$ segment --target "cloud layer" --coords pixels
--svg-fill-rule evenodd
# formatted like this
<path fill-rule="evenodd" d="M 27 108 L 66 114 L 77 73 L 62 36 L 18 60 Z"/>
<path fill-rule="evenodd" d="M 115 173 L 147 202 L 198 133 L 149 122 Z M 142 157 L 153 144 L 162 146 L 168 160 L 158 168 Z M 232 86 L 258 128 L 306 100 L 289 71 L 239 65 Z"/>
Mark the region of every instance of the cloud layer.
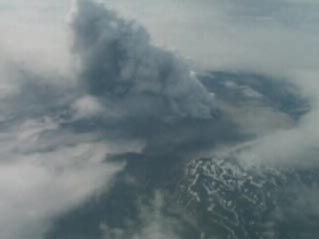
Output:
<path fill-rule="evenodd" d="M 200 1 L 202 5 L 188 0 L 179 11 L 177 0 L 154 7 L 143 1 L 137 3 L 146 5 L 145 11 L 156 16 L 150 23 L 153 38 L 137 22 L 126 20 L 110 10 L 105 9 L 103 4 L 85 0 L 78 0 L 71 17 L 72 53 L 67 52 L 66 34 L 54 28 L 31 21 L 35 28 L 29 32 L 31 42 L 42 42 L 44 51 L 36 44 L 32 44 L 23 52 L 24 46 L 15 46 L 9 39 L 19 39 L 15 33 L 10 34 L 4 45 L 9 47 L 8 51 L 1 50 L 0 67 L 0 193 L 0 237 L 17 239 L 40 238 L 50 229 L 54 232 L 53 222 L 72 214 L 72 210 L 85 208 L 92 199 L 93 206 L 119 200 L 118 195 L 133 198 L 124 207 L 136 207 L 136 191 L 146 195 L 149 204 L 138 206 L 141 211 L 137 216 L 138 225 L 117 228 L 107 225 L 113 219 L 120 224 L 127 219 L 116 215 L 101 215 L 102 220 L 92 230 L 96 229 L 107 238 L 159 238 L 164 237 L 179 238 L 176 231 L 180 226 L 177 219 L 163 214 L 162 196 L 156 196 L 154 203 L 151 196 L 158 188 L 163 189 L 183 174 L 186 163 L 196 157 L 209 157 L 219 150 L 227 152 L 240 149 L 236 156 L 246 167 L 262 164 L 285 168 L 310 168 L 318 166 L 318 93 L 317 72 L 314 67 L 318 63 L 308 45 L 313 46 L 318 36 L 311 30 L 312 22 L 300 15 L 291 23 L 289 15 L 297 15 L 299 3 L 295 1 L 270 1 L 266 8 L 249 0 L 244 0 L 237 4 L 230 1 Z M 255 73 L 269 71 L 272 76 L 281 69 L 278 79 L 257 74 L 210 72 L 194 72 L 187 61 L 169 51 L 155 45 L 162 40 L 157 35 L 172 36 L 171 42 L 181 41 L 168 29 L 156 28 L 166 20 L 179 33 L 190 41 L 198 37 L 191 28 L 193 19 L 199 19 L 198 34 L 208 31 L 207 25 L 223 29 L 207 36 L 193 44 L 181 44 L 180 49 L 186 49 L 184 54 L 191 54 L 202 67 L 248 69 Z M 317 210 L 312 199 L 318 195 L 316 187 L 304 189 L 309 196 L 304 201 L 298 197 L 297 205 L 310 204 L 310 208 Z M 28 52 L 33 45 L 46 60 L 40 63 Z M 166 6 L 175 6 L 176 11 L 169 12 L 167 18 L 158 15 L 161 8 L 170 9 Z M 200 18 L 185 11 L 184 7 L 204 10 Z M 300 33 L 308 33 L 296 44 L 287 41 Z M 39 33 L 51 32 L 48 43 L 39 40 Z M 30 5 L 43 10 L 47 5 L 34 0 Z M 127 1 L 110 1 L 110 5 L 131 6 Z M 279 12 L 288 7 L 290 13 L 284 16 Z M 316 3 L 310 1 L 302 5 L 318 7 Z M 50 48 L 58 37 L 58 48 Z M 284 47 L 278 42 L 279 38 L 287 43 Z M 31 19 L 35 20 L 38 16 L 33 12 Z M 4 33 L 10 31 L 0 24 Z M 22 11 L 14 16 L 28 14 Z M 290 76 L 293 81 L 282 80 Z M 211 12 L 212 6 L 219 10 Z M 310 12 L 315 20 L 316 13 Z M 104 201 L 99 201 L 101 194 Z"/>

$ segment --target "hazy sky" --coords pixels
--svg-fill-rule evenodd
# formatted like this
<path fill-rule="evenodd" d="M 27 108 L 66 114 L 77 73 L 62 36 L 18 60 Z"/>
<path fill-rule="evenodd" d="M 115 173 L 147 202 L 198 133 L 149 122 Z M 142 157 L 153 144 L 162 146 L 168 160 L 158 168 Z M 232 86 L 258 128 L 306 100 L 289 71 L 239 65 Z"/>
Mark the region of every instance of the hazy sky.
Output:
<path fill-rule="evenodd" d="M 252 70 L 288 72 L 297 68 L 314 69 L 318 66 L 318 50 L 319 31 L 317 27 L 319 20 L 319 2 L 311 0 L 268 0 L 264 1 L 248 0 L 209 0 L 187 0 L 183 1 L 173 0 L 154 1 L 150 0 L 104 0 L 105 5 L 119 12 L 122 16 L 136 20 L 145 26 L 151 34 L 154 42 L 170 49 L 175 49 L 183 56 L 188 57 L 201 67 L 212 68 L 240 68 Z M 1 42 L 25 49 L 33 49 L 41 51 L 50 51 L 45 46 L 48 38 L 55 43 L 48 48 L 59 48 L 65 38 L 66 30 L 65 24 L 71 3 L 65 0 L 32 0 L 28 1 L 16 0 L 9 1 L 2 0 L 0 4 L 1 17 L 0 26 L 2 33 Z M 24 37 L 23 43 L 19 40 Z"/>

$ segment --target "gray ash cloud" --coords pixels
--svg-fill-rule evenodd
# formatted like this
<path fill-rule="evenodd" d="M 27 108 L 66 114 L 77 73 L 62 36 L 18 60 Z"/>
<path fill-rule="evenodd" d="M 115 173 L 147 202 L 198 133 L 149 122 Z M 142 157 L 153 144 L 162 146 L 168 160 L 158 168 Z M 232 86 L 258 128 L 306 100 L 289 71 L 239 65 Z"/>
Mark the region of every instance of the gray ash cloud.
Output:
<path fill-rule="evenodd" d="M 256 74 L 223 72 L 193 73 L 184 61 L 172 53 L 153 46 L 147 31 L 134 22 L 130 22 L 105 9 L 101 4 L 95 4 L 89 1 L 79 1 L 78 8 L 71 24 L 74 40 L 74 54 L 78 60 L 78 73 L 80 85 L 84 93 L 96 99 L 102 110 L 92 117 L 78 119 L 65 126 L 77 131 L 99 131 L 103 138 L 117 140 L 120 145 L 122 140 L 138 140 L 144 143 L 140 152 L 117 153 L 108 156 L 114 161 L 126 161 L 126 168 L 118 174 L 110 191 L 55 221 L 48 237 L 53 238 L 69 236 L 78 237 L 109 238 L 163 238 L 168 236 L 174 238 L 205 238 L 222 233 L 225 228 L 214 227 L 215 233 L 211 227 L 213 220 L 205 214 L 206 204 L 202 204 L 198 212 L 193 211 L 198 207 L 186 201 L 189 197 L 180 183 L 185 179 L 191 180 L 192 175 L 185 174 L 188 163 L 200 156 L 210 156 L 214 151 L 257 139 L 277 130 L 288 130 L 296 126 L 303 115 L 311 109 L 307 98 L 300 96 L 298 87 L 288 82 Z M 231 238 L 250 238 L 255 232 L 243 232 L 246 225 L 237 225 L 239 233 L 230 234 Z M 164 198 L 159 208 L 153 204 L 154 194 Z M 244 191 L 236 190 L 232 193 L 234 202 L 239 198 L 238 204 Z M 247 223 L 250 213 L 239 218 L 243 224 Z M 256 215 L 259 209 L 249 205 L 257 219 L 264 215 Z M 275 179 L 265 175 L 266 184 Z M 165 226 L 164 220 L 171 222 L 170 227 Z M 206 201 L 211 199 L 206 197 L 198 200 Z M 270 211 L 276 208 L 265 208 Z M 281 176 L 285 177 L 284 170 Z M 214 183 L 210 181 L 203 184 Z"/>
<path fill-rule="evenodd" d="M 166 120 L 186 117 L 207 119 L 212 117 L 214 109 L 214 100 L 212 95 L 207 91 L 185 63 L 173 54 L 152 45 L 150 37 L 146 31 L 135 22 L 130 22 L 120 18 L 114 13 L 105 9 L 102 5 L 84 1 L 79 1 L 76 13 L 71 24 L 74 37 L 74 50 L 79 62 L 79 74 L 82 82 L 92 95 L 96 96 L 103 104 L 131 117 L 154 117 Z"/>
<path fill-rule="evenodd" d="M 135 22 L 123 19 L 113 12 L 108 10 L 101 4 L 86 0 L 79 0 L 70 25 L 73 41 L 72 53 L 76 64 L 73 80 L 65 76 L 40 73 L 35 69 L 17 64 L 11 67 L 14 77 L 6 72 L 0 73 L 10 80 L 0 81 L 4 96 L 0 104 L 1 120 L 0 148 L 2 181 L 7 180 L 12 187 L 1 184 L 3 203 L 0 210 L 6 218 L 0 217 L 0 231 L 6 238 L 56 238 L 129 239 L 196 238 L 205 239 L 217 234 L 210 228 L 211 218 L 206 216 L 205 202 L 197 213 L 196 206 L 188 201 L 190 196 L 183 183 L 206 171 L 199 167 L 194 175 L 188 174 L 190 167 L 201 161 L 196 158 L 208 158 L 221 150 L 227 151 L 247 143 L 247 150 L 238 153 L 238 160 L 255 154 L 259 155 L 260 151 L 249 151 L 255 144 L 264 149 L 264 142 L 274 142 L 277 138 L 272 138 L 274 132 L 293 133 L 303 124 L 305 115 L 313 110 L 310 100 L 301 94 L 298 87 L 289 82 L 261 75 L 238 72 L 196 72 L 182 59 L 171 52 L 155 46 L 146 30 Z M 306 188 L 304 190 L 309 196 L 305 202 L 298 197 L 294 205 L 311 204 L 310 208 L 314 208 L 312 198 L 316 197 L 317 188 Z M 245 193 L 234 189 L 234 201 Z M 207 163 L 203 166 L 213 169 L 217 161 L 212 160 L 212 164 Z M 214 182 L 198 181 L 198 188 Z M 260 171 L 266 183 L 275 177 L 267 177 Z M 299 209 L 290 213 L 297 216 Z M 289 214 L 284 207 L 283 216 Z M 274 150 L 274 157 L 281 152 Z M 31 182 L 20 179 L 29 177 Z M 256 162 L 248 160 L 248 166 Z M 201 200 L 211 200 L 207 197 Z"/>

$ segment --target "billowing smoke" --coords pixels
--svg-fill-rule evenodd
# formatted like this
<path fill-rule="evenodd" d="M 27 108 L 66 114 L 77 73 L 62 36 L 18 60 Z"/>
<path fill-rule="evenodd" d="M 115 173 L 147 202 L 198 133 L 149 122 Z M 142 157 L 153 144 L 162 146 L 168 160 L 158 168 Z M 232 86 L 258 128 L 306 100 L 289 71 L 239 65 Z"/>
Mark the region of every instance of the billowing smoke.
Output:
<path fill-rule="evenodd" d="M 245 239 L 263 227 L 265 238 L 276 238 L 274 221 L 260 222 L 265 218 L 285 223 L 286 215 L 295 217 L 305 208 L 303 216 L 307 222 L 311 213 L 318 218 L 318 208 L 313 199 L 318 197 L 317 178 L 309 179 L 309 170 L 318 165 L 318 141 L 316 97 L 304 97 L 298 86 L 284 79 L 240 72 L 195 72 L 187 62 L 172 52 L 157 47 L 146 30 L 136 22 L 127 20 L 106 9 L 103 4 L 87 0 L 77 0 L 69 25 L 72 38 L 71 58 L 75 61 L 74 71 L 68 74 L 58 74 L 7 59 L 0 59 L 0 237 L 12 239 L 47 238 L 159 239 L 166 238 L 220 238 L 218 233 L 225 229 L 231 239 L 243 234 Z M 289 203 L 296 206 L 295 211 L 271 203 L 282 200 L 281 195 L 294 195 Z M 297 194 L 298 190 L 305 192 L 306 200 Z M 279 193 L 275 201 L 272 196 Z M 259 211 L 266 214 L 255 215 Z"/>
<path fill-rule="evenodd" d="M 190 117 L 206 119 L 212 117 L 214 105 L 213 94 L 208 92 L 202 85 L 187 65 L 180 59 L 170 52 L 163 50 L 152 45 L 149 34 L 143 28 L 134 22 L 123 20 L 114 13 L 106 9 L 100 4 L 94 4 L 88 1 L 78 1 L 77 8 L 71 24 L 74 37 L 74 51 L 78 59 L 80 79 L 89 93 L 99 98 L 106 107 L 114 108 L 121 113 L 133 118 L 146 117 L 156 117 L 165 120 Z"/>

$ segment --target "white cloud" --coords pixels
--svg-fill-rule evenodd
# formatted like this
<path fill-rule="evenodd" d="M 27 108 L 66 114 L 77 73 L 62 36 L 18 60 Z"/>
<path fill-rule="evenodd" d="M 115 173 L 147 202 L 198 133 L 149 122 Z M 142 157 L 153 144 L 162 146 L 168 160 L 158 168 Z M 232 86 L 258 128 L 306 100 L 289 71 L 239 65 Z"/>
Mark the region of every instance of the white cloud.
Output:
<path fill-rule="evenodd" d="M 106 225 L 101 223 L 100 227 L 106 239 L 110 238 L 115 239 L 161 239 L 165 238 L 174 239 L 178 239 L 182 238 L 178 235 L 179 225 L 178 221 L 174 218 L 166 215 L 163 212 L 164 204 L 164 200 L 163 196 L 160 192 L 156 192 L 155 196 L 150 205 L 141 205 L 139 209 L 139 214 L 140 226 L 134 226 L 131 228 L 129 227 L 124 229 L 120 228 L 111 228 Z"/>
<path fill-rule="evenodd" d="M 115 174 L 121 170 L 124 165 L 107 162 L 105 160 L 108 153 L 113 152 L 105 145 L 98 142 L 74 143 L 74 145 L 67 146 L 62 143 L 49 150 L 39 152 L 36 147 L 44 138 L 40 135 L 56 130 L 58 126 L 51 120 L 47 119 L 38 121 L 31 121 L 24 123 L 14 131 L 10 131 L 0 135 L 1 146 L 0 151 L 0 189 L 1 193 L 0 202 L 0 236 L 4 238 L 12 238 L 16 239 L 29 238 L 41 238 L 50 225 L 51 220 L 59 215 L 68 211 L 84 202 L 96 194 L 106 190 Z"/>
<path fill-rule="evenodd" d="M 97 99 L 92 96 L 86 95 L 88 96 L 84 96 L 76 101 L 72 106 L 72 107 L 75 112 L 75 118 L 87 118 L 98 115 L 104 111 L 103 106 L 99 103 Z"/>
<path fill-rule="evenodd" d="M 14 239 L 42 238 L 53 219 L 81 204 L 92 197 L 108 190 L 114 176 L 124 168 L 124 164 L 111 163 L 106 160 L 109 153 L 121 152 L 137 146 L 128 146 L 118 145 L 114 147 L 100 140 L 98 136 L 93 133 L 83 134 L 65 129 L 60 125 L 66 120 L 60 117 L 64 110 L 68 108 L 72 100 L 67 99 L 70 93 L 64 81 L 56 76 L 54 84 L 45 78 L 52 74 L 42 69 L 42 74 L 30 73 L 34 70 L 13 61 L 1 54 L 0 84 L 1 94 L 0 110 L 1 114 L 0 131 L 0 237 Z M 67 97 L 50 98 L 50 91 L 54 89 Z M 51 112 L 50 106 L 58 107 L 59 111 Z M 85 101 L 79 108 L 84 108 L 81 112 L 86 111 Z"/>
<path fill-rule="evenodd" d="M 319 165 L 318 155 L 319 157 L 319 129 L 318 125 L 319 113 L 319 72 L 296 69 L 297 70 L 289 75 L 291 80 L 298 85 L 299 85 L 302 93 L 310 99 L 310 111 L 296 124 L 288 124 L 289 120 L 285 123 L 287 127 L 271 132 L 264 137 L 261 137 L 256 140 L 253 147 L 249 147 L 240 154 L 238 155 L 240 159 L 249 164 L 259 163 L 266 164 L 270 164 L 285 167 L 302 167 L 311 168 Z M 255 118 L 253 115 L 251 119 Z"/>

